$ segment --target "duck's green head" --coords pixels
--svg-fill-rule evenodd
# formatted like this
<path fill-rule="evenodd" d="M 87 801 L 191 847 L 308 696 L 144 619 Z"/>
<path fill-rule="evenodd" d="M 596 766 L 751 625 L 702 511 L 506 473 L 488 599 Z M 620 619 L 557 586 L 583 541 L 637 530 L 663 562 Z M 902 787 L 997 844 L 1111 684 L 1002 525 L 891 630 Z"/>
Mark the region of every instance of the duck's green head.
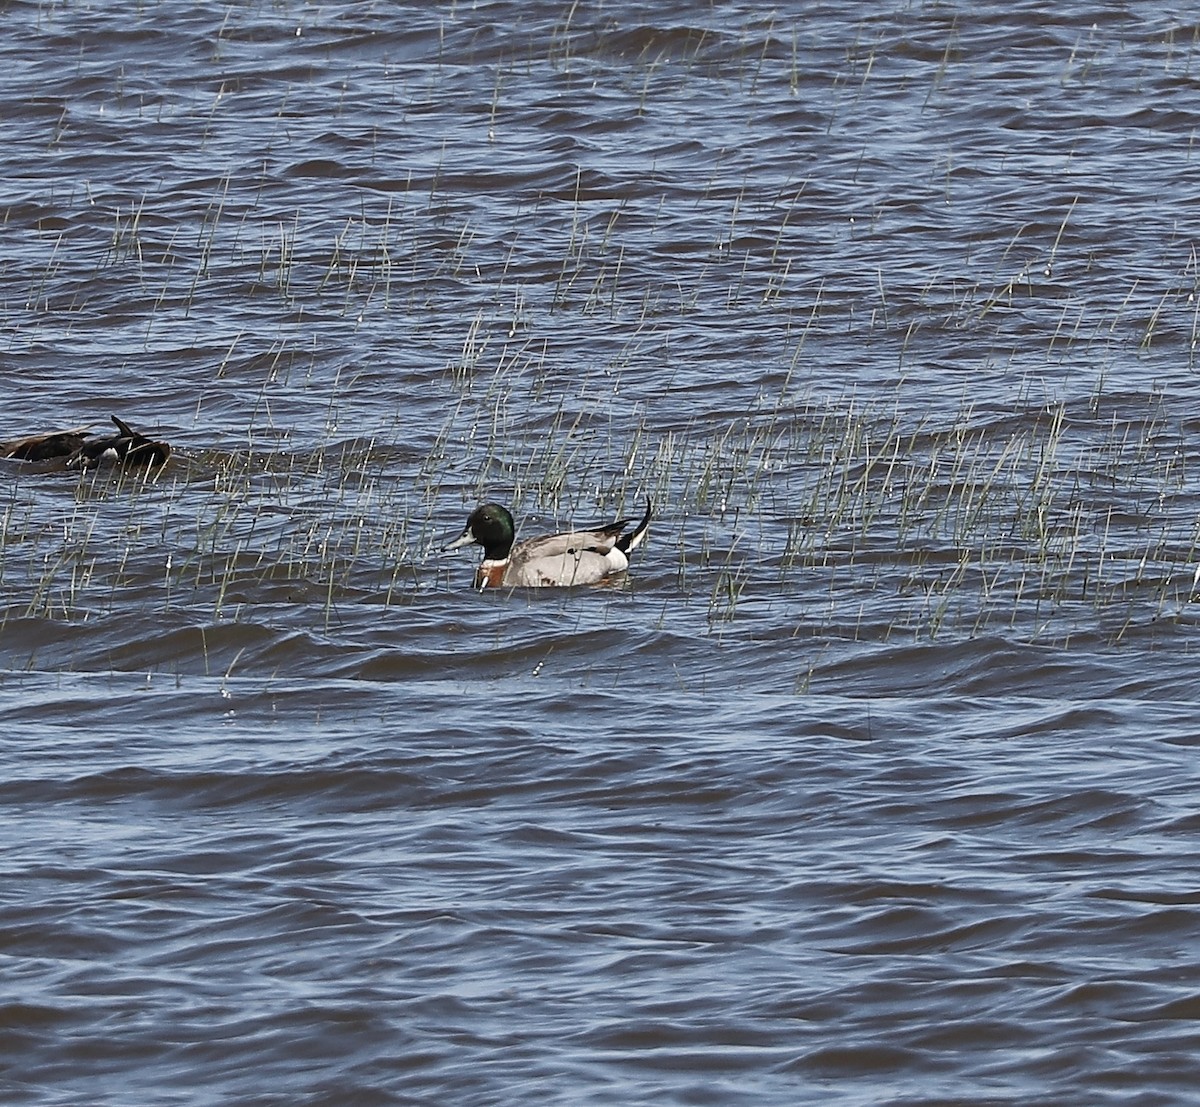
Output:
<path fill-rule="evenodd" d="M 508 557 L 514 541 L 515 531 L 513 519 L 509 511 L 501 505 L 490 503 L 479 507 L 469 516 L 466 526 L 460 537 L 446 546 L 444 550 L 450 550 L 474 543 L 483 546 L 485 559 L 492 560 L 501 560 Z"/>

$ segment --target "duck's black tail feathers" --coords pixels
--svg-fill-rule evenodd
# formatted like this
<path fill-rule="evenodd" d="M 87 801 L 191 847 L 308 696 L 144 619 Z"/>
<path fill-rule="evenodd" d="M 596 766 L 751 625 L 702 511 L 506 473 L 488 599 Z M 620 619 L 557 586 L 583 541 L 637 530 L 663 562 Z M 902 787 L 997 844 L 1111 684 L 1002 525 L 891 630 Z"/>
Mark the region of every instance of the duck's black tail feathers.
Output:
<path fill-rule="evenodd" d="M 615 547 L 627 555 L 639 546 L 645 539 L 652 516 L 652 503 L 649 496 L 646 501 L 646 512 L 635 528 L 627 534 L 623 534 L 615 543 Z"/>

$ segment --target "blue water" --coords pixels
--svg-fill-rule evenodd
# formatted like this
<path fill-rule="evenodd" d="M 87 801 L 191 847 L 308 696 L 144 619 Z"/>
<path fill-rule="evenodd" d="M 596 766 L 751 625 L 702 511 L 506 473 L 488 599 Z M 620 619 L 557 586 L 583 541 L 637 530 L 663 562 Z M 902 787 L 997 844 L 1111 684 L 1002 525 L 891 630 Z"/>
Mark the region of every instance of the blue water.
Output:
<path fill-rule="evenodd" d="M 0 461 L 1 1099 L 16 1104 L 1194 1103 L 1199 981 L 1194 649 L 1197 527 L 1194 15 L 1181 4 L 1144 13 L 1109 4 L 758 8 L 748 5 L 241 5 L 202 10 L 167 0 L 132 11 L 20 4 L 0 15 L 3 439 L 119 416 L 173 444 L 169 466 L 152 476 Z M 593 590 L 473 593 L 475 550 L 438 554 L 482 499 L 512 505 L 522 534 L 636 513 L 649 495 L 657 516 L 627 578 Z"/>

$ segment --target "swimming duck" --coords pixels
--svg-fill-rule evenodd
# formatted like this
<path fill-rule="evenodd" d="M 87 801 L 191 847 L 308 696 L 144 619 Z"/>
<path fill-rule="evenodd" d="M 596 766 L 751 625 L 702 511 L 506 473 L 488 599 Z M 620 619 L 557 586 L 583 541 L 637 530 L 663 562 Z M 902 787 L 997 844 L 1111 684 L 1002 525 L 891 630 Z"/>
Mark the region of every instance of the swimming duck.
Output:
<path fill-rule="evenodd" d="M 67 458 L 66 465 L 70 468 L 87 469 L 102 465 L 144 466 L 150 468 L 162 466 L 169 458 L 171 451 L 168 443 L 154 441 L 134 430 L 116 416 L 110 416 L 117 429 L 118 434 L 87 439 Z"/>
<path fill-rule="evenodd" d="M 0 443 L 0 458 L 22 461 L 38 462 L 70 457 L 81 449 L 91 427 L 90 425 L 65 430 L 33 435 Z"/>
<path fill-rule="evenodd" d="M 470 515 L 462 535 L 443 549 L 448 551 L 474 543 L 484 547 L 484 558 L 476 573 L 475 583 L 479 589 L 501 587 L 554 587 L 594 584 L 628 569 L 630 553 L 644 541 L 652 514 L 652 504 L 647 498 L 645 514 L 633 529 L 627 532 L 631 519 L 621 519 L 606 525 L 537 537 L 514 545 L 515 533 L 513 518 L 505 507 L 492 503 L 482 505 Z"/>

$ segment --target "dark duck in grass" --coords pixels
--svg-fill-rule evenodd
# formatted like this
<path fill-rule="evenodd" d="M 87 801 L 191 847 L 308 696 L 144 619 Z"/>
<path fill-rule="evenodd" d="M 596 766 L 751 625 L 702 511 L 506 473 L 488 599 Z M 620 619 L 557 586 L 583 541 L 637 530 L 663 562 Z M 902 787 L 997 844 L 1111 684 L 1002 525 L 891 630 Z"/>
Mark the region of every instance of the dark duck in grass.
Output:
<path fill-rule="evenodd" d="M 443 549 L 450 550 L 471 544 L 483 546 L 484 556 L 475 578 L 477 588 L 514 587 L 564 587 L 599 583 L 628 569 L 630 553 L 645 540 L 652 514 L 652 505 L 648 498 L 644 517 L 630 530 L 631 519 L 622 519 L 608 524 L 537 537 L 516 544 L 513 518 L 507 509 L 497 504 L 484 504 L 471 514 L 462 535 Z"/>
<path fill-rule="evenodd" d="M 62 461 L 68 468 L 87 469 L 103 465 L 115 465 L 150 468 L 163 466 L 171 454 L 168 443 L 155 441 L 131 428 L 114 415 L 112 420 L 118 430 L 116 434 L 89 437 L 89 426 L 35 435 L 0 443 L 0 458 L 31 462 Z"/>

